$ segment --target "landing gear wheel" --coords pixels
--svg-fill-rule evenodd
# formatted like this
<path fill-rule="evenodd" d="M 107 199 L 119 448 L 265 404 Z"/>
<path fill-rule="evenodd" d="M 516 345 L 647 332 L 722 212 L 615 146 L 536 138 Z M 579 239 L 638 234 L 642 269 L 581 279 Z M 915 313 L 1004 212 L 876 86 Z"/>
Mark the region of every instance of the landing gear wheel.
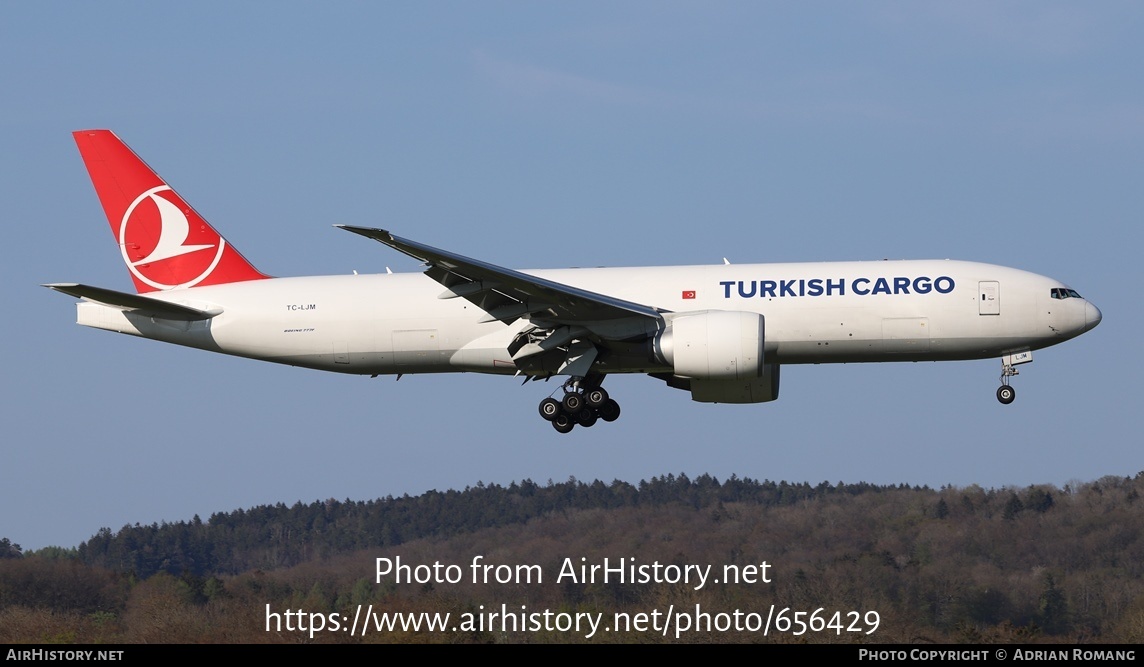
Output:
<path fill-rule="evenodd" d="M 599 418 L 597 411 L 591 408 L 585 408 L 575 416 L 576 423 L 586 428 L 594 426 Z"/>
<path fill-rule="evenodd" d="M 615 400 L 609 398 L 598 410 L 600 418 L 607 422 L 615 421 L 620 415 L 620 406 Z"/>
<path fill-rule="evenodd" d="M 584 393 L 584 398 L 587 405 L 592 408 L 598 408 L 610 399 L 606 390 L 599 388 L 589 390 Z"/>
<path fill-rule="evenodd" d="M 572 431 L 576 424 L 576 423 L 569 415 L 562 413 L 554 419 L 551 422 L 556 431 L 566 434 Z"/>
<path fill-rule="evenodd" d="M 584 405 L 584 399 L 580 394 L 573 392 L 567 392 L 564 397 L 562 404 L 565 412 L 566 412 L 570 415 L 575 415 L 583 409 Z"/>
<path fill-rule="evenodd" d="M 541 417 L 548 421 L 552 421 L 560 415 L 563 409 L 561 402 L 550 397 L 541 401 L 539 405 L 539 412 Z"/>
<path fill-rule="evenodd" d="M 1003 385 L 997 389 L 997 398 L 1000 403 L 1007 405 L 1012 403 L 1015 399 L 1015 392 L 1014 388 L 1008 385 Z"/>

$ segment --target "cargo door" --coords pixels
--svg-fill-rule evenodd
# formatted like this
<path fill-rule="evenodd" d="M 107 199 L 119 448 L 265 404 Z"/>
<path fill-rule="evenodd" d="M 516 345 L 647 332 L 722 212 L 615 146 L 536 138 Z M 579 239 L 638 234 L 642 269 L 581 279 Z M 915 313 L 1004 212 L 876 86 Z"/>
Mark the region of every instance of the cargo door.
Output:
<path fill-rule="evenodd" d="M 422 367 L 431 365 L 438 361 L 439 353 L 439 346 L 438 333 L 436 329 L 422 329 L 420 330 L 399 330 L 393 332 L 392 337 L 394 356 L 394 361 L 397 366 L 418 366 Z"/>
<path fill-rule="evenodd" d="M 979 284 L 979 315 L 1000 315 L 999 283 L 997 281 L 981 281 Z"/>

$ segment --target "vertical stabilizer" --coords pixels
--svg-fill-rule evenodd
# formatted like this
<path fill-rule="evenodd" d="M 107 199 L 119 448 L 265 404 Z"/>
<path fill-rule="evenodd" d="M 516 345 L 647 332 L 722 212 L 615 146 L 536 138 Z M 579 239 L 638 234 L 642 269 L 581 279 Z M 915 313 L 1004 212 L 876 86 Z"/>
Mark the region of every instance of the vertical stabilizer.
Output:
<path fill-rule="evenodd" d="M 139 293 L 268 278 L 255 268 L 125 144 L 109 130 L 83 130 L 72 133 L 122 254 Z"/>

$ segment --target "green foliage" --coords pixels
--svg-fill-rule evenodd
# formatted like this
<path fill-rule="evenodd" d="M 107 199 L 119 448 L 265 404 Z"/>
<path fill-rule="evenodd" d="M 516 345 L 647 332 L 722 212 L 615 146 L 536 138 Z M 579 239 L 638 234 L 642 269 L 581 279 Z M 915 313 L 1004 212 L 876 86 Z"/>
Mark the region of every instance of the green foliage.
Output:
<path fill-rule="evenodd" d="M 21 558 L 23 555 L 20 545 L 12 543 L 8 538 L 0 538 L 0 559 L 4 559 Z"/>
<path fill-rule="evenodd" d="M 1024 503 L 1024 507 L 1040 513 L 1048 512 L 1055 504 L 1051 493 L 1042 488 L 1036 487 L 1030 487 L 1026 496 Z"/>
<path fill-rule="evenodd" d="M 1064 634 L 1070 628 L 1070 623 L 1067 600 L 1063 591 L 1057 587 L 1054 579 L 1051 573 L 1046 573 L 1044 580 L 1045 587 L 1040 597 L 1039 612 L 1039 620 L 1041 626 L 1047 634 L 1054 635 Z"/>
<path fill-rule="evenodd" d="M 1002 516 L 1005 521 L 1013 521 L 1021 511 L 1025 509 L 1024 505 L 1020 499 L 1015 493 L 1011 493 L 1009 499 L 1005 505 Z"/>
<path fill-rule="evenodd" d="M 813 499 L 837 496 L 853 496 L 911 488 L 907 485 L 881 487 L 865 483 L 836 485 L 759 481 L 733 476 L 723 483 L 706 473 L 693 480 L 686 475 L 669 474 L 633 485 L 621 481 L 584 483 L 575 479 L 541 486 L 527 479 L 507 486 L 480 483 L 463 491 L 430 491 L 416 497 L 386 498 L 365 502 L 326 500 L 306 504 L 264 506 L 213 515 L 204 523 L 197 516 L 189 522 L 126 526 L 114 533 L 105 527 L 76 550 L 81 561 L 146 578 L 162 571 L 177 576 L 239 573 L 254 568 L 273 569 L 368 548 L 390 547 L 424 537 L 447 537 L 484 528 L 519 524 L 553 512 L 597 508 L 680 506 L 710 509 L 714 520 L 718 520 L 720 503 L 747 502 L 765 507 L 788 506 Z"/>
<path fill-rule="evenodd" d="M 967 592 L 961 600 L 961 613 L 967 621 L 975 626 L 986 625 L 996 625 L 1010 618 L 1013 610 L 1013 606 L 1007 594 L 997 588 L 986 588 L 982 589 L 974 589 Z"/>
<path fill-rule="evenodd" d="M 1061 490 L 1046 486 L 998 490 L 818 483 L 797 483 L 664 475 L 634 485 L 619 481 L 482 484 L 466 489 L 368 501 L 333 500 L 259 507 L 172 524 L 103 529 L 74 551 L 49 549 L 0 560 L 0 642 L 312 641 L 309 636 L 267 633 L 259 619 L 266 607 L 352 614 L 358 604 L 393 611 L 493 609 L 506 602 L 536 609 L 639 612 L 700 604 L 706 609 L 781 607 L 877 610 L 884 619 L 877 641 L 996 642 L 1140 641 L 1144 636 L 1144 504 L 1137 502 L 1144 478 L 1111 477 Z M 633 557 L 642 562 L 747 566 L 766 558 L 774 565 L 769 583 L 710 586 L 701 591 L 681 585 L 554 581 L 563 558 Z M 373 582 L 373 558 L 397 555 L 411 563 L 468 563 L 478 553 L 489 563 L 535 563 L 545 572 L 545 582 L 514 586 Z M 417 632 L 380 636 L 374 641 L 583 641 L 575 634 L 478 631 L 440 636 Z M 759 641 L 757 635 L 694 635 L 694 641 Z M 353 641 L 360 638 L 321 636 L 318 641 Z"/>
<path fill-rule="evenodd" d="M 103 568 L 86 566 L 74 560 L 57 560 L 26 557 L 0 561 L 0 609 L 10 606 L 45 607 L 55 611 L 72 611 L 83 613 L 114 609 L 122 605 L 124 591 L 115 575 Z"/>
<path fill-rule="evenodd" d="M 43 559 L 52 559 L 56 560 L 69 559 L 78 559 L 78 549 L 74 547 L 70 548 L 66 548 L 55 546 L 48 546 L 37 550 L 26 552 L 25 555 L 31 557 L 35 557 Z"/>

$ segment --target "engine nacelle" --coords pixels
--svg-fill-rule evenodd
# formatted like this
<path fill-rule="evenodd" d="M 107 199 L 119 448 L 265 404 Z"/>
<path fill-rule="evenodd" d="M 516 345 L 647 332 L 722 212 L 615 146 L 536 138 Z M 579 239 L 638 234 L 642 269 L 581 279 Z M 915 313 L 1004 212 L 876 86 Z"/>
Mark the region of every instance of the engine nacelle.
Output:
<path fill-rule="evenodd" d="M 653 339 L 653 354 L 656 362 L 673 367 L 673 374 L 655 374 L 674 388 L 689 390 L 694 401 L 716 403 L 757 403 L 777 400 L 779 389 L 779 364 L 764 364 L 765 320 L 761 314 L 736 311 L 701 311 L 676 315 L 666 329 Z"/>
<path fill-rule="evenodd" d="M 776 364 L 764 364 L 763 374 L 758 378 L 739 380 L 713 380 L 691 379 L 689 383 L 693 401 L 711 403 L 757 403 L 777 400 L 779 392 L 779 376 L 780 366 Z"/>
<path fill-rule="evenodd" d="M 675 315 L 666 329 L 655 337 L 653 343 L 654 356 L 658 362 L 673 367 L 674 375 L 701 380 L 747 380 L 761 377 L 763 370 L 765 327 L 763 315 L 738 311 L 700 311 Z"/>

